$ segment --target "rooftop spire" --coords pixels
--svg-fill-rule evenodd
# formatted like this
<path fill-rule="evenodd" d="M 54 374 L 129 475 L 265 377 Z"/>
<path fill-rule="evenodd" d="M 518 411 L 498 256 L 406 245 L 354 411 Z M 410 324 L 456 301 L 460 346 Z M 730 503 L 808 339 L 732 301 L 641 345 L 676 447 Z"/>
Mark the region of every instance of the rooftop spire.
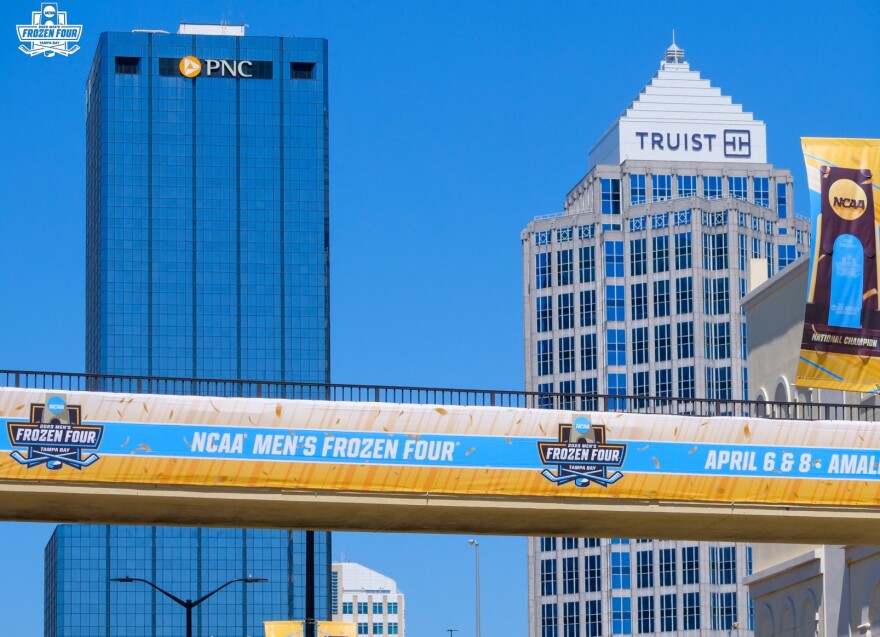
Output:
<path fill-rule="evenodd" d="M 672 43 L 665 53 L 665 62 L 668 63 L 679 64 L 684 62 L 684 50 L 678 47 L 675 42 L 675 32 L 673 28 L 672 35 Z"/>

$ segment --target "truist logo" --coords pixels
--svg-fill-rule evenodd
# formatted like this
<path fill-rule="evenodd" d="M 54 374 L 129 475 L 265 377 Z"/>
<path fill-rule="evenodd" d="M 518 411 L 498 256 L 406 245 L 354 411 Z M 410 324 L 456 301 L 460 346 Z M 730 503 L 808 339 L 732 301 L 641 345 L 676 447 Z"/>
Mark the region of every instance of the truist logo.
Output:
<path fill-rule="evenodd" d="M 669 152 L 687 151 L 697 153 L 713 153 L 721 149 L 725 157 L 736 158 L 751 158 L 751 132 L 746 129 L 724 129 L 720 141 L 718 133 L 702 132 L 671 132 L 639 131 L 635 132 L 641 150 Z"/>

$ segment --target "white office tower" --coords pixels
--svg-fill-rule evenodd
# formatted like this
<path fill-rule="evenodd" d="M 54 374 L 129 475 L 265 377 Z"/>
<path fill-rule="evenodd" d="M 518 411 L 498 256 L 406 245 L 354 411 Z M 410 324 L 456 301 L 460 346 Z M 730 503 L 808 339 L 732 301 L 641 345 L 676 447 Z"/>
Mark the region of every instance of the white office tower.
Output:
<path fill-rule="evenodd" d="M 357 634 L 375 636 L 391 635 L 403 637 L 405 633 L 405 599 L 394 580 L 360 564 L 349 562 L 341 562 L 332 564 L 331 597 L 331 611 L 333 621 L 354 622 L 357 626 Z"/>
<path fill-rule="evenodd" d="M 638 396 L 708 398 L 724 401 L 747 398 L 746 326 L 740 303 L 752 279 L 764 279 L 782 270 L 809 247 L 809 220 L 794 216 L 791 174 L 766 163 L 766 127 L 688 66 L 683 50 L 672 44 L 658 72 L 589 153 L 589 173 L 567 194 L 563 212 L 534 219 L 522 233 L 525 336 L 525 373 L 528 390 L 547 394 L 538 399 L 545 408 L 581 410 L 649 408 Z M 742 580 L 750 569 L 750 550 L 744 545 L 642 540 L 583 538 L 533 538 L 529 540 L 530 637 L 587 637 L 658 634 L 752 637 L 752 612 Z"/>

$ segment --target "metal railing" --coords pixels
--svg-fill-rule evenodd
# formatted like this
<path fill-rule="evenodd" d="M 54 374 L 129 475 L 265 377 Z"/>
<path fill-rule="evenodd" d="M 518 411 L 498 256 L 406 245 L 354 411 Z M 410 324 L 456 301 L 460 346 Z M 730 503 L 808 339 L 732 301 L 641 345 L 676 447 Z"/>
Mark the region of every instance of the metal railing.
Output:
<path fill-rule="evenodd" d="M 874 421 L 880 419 L 880 406 L 859 404 L 775 402 L 679 397 L 634 396 L 591 394 L 569 394 L 500 390 L 288 382 L 257 380 L 201 379 L 13 370 L 0 370 L 0 387 L 7 387 L 61 391 L 91 391 L 119 393 L 298 399 L 352 402 L 371 402 L 452 406 L 485 406 L 653 414 L 685 415 L 698 417 L 719 416 L 768 418 L 800 420 L 833 420 Z"/>

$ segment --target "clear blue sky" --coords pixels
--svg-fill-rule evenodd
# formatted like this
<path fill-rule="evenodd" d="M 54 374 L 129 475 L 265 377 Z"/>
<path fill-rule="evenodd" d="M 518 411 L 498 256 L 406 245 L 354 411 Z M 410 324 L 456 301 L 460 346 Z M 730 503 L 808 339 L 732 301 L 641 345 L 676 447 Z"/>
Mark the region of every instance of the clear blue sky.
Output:
<path fill-rule="evenodd" d="M 767 124 L 769 161 L 792 170 L 797 180 L 795 210 L 807 214 L 799 136 L 879 137 L 880 4 L 869 2 L 510 2 L 400 0 L 387 2 L 296 1 L 292 2 L 220 1 L 59 2 L 71 22 L 85 25 L 81 51 L 69 58 L 31 59 L 19 52 L 13 25 L 27 22 L 40 0 L 10 0 L 0 7 L 0 69 L 2 145 L 0 152 L 0 292 L 6 304 L 0 315 L 0 369 L 84 370 L 84 84 L 99 32 L 140 28 L 174 30 L 178 22 L 246 22 L 251 35 L 298 35 L 330 40 L 332 376 L 336 382 L 425 385 L 515 389 L 523 387 L 520 231 L 533 216 L 561 210 L 565 193 L 587 172 L 587 151 L 656 71 L 673 29 L 690 65 Z M 334 557 L 359 561 L 396 579 L 407 596 L 407 632 L 413 637 L 445 637 L 447 628 L 458 628 L 457 637 L 473 636 L 473 551 L 466 537 L 334 534 Z M 0 523 L 0 602 L 6 635 L 42 636 L 42 552 L 52 526 Z M 527 636 L 525 539 L 481 537 L 483 635 Z"/>

